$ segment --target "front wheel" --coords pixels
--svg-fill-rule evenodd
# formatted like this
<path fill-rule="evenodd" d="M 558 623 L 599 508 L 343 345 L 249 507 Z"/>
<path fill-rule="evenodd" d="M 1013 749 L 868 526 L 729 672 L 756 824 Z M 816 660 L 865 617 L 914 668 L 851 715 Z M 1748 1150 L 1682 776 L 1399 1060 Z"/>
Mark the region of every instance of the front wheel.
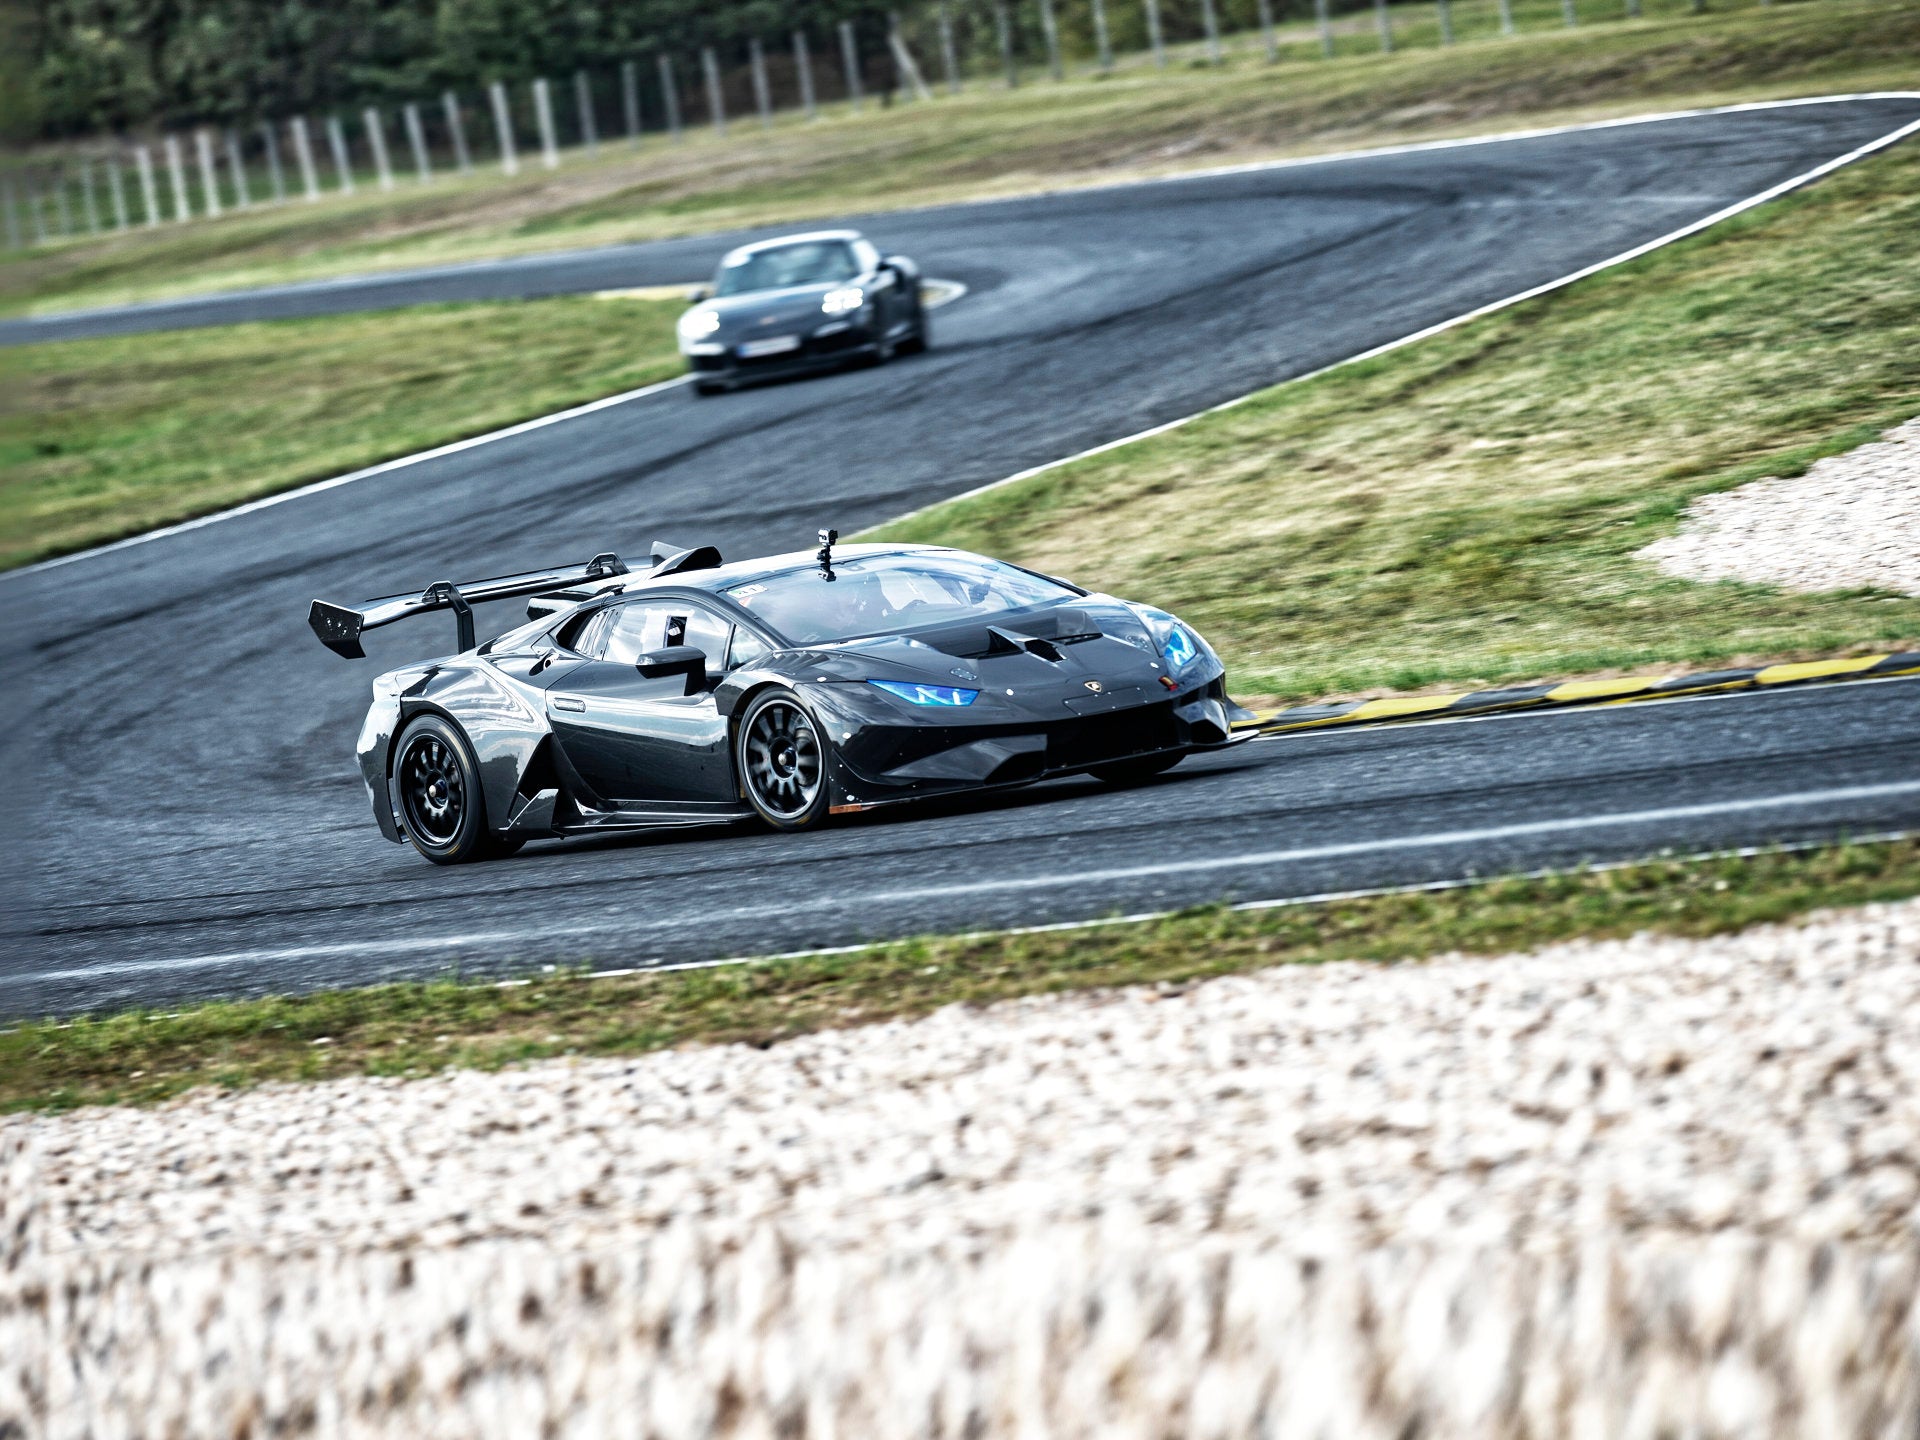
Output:
<path fill-rule="evenodd" d="M 1184 757 L 1181 752 L 1158 754 L 1126 760 L 1092 768 L 1090 773 L 1099 780 L 1110 785 L 1121 786 L 1139 784 L 1170 769 Z"/>
<path fill-rule="evenodd" d="M 405 835 L 419 853 L 433 863 L 444 865 L 463 863 L 499 852 L 500 846 L 488 832 L 484 799 L 477 764 L 462 732 L 448 720 L 436 714 L 423 714 L 414 719 L 403 731 L 396 746 L 392 782 Z"/>
<path fill-rule="evenodd" d="M 919 313 L 916 325 L 912 334 L 899 344 L 899 354 L 920 354 L 928 350 L 931 342 L 931 326 L 929 317 L 923 307 Z"/>
<path fill-rule="evenodd" d="M 797 695 L 784 689 L 765 691 L 750 704 L 737 729 L 735 744 L 736 768 L 743 794 L 760 818 L 777 830 L 790 831 L 818 828 L 829 814 L 828 757 L 823 730 Z"/>

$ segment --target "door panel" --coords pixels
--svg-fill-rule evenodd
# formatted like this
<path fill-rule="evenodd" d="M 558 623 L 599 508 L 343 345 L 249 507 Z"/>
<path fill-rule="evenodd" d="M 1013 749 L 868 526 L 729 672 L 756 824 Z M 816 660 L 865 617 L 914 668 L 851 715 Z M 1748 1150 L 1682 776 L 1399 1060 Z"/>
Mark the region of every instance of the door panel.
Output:
<path fill-rule="evenodd" d="M 548 690 L 549 718 L 557 740 L 573 769 L 602 799 L 628 802 L 733 800 L 726 722 L 718 713 L 711 691 L 686 694 L 686 676 L 647 680 L 632 665 L 609 661 L 586 661 L 569 671 Z"/>

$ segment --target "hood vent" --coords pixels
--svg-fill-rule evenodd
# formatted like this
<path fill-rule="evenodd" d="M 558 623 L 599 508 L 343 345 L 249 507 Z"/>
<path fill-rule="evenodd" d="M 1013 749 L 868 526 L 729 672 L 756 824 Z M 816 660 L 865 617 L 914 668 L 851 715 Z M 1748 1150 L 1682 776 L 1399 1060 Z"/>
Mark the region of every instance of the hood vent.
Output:
<path fill-rule="evenodd" d="M 1062 659 L 1061 646 L 1103 637 L 1094 617 L 1076 609 L 1061 609 L 1022 616 L 1017 626 L 980 623 L 961 624 L 914 632 L 911 638 L 949 656 L 975 660 L 1024 652 L 1056 664 Z"/>

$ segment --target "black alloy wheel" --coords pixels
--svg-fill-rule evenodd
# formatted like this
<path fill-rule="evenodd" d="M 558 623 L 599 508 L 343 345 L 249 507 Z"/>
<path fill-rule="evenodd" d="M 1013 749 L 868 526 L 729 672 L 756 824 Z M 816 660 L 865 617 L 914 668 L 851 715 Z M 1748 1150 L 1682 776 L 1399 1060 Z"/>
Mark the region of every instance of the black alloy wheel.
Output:
<path fill-rule="evenodd" d="M 760 817 L 775 828 L 788 831 L 812 828 L 824 821 L 829 811 L 827 756 L 821 729 L 796 695 L 786 690 L 765 692 L 750 705 L 738 728 L 736 750 L 737 769 L 745 796 Z"/>
<path fill-rule="evenodd" d="M 475 760 L 460 731 L 440 715 L 419 715 L 405 728 L 396 747 L 392 783 L 405 836 L 424 857 L 436 864 L 454 864 L 518 849 L 517 840 L 495 840 L 487 831 L 484 797 Z"/>

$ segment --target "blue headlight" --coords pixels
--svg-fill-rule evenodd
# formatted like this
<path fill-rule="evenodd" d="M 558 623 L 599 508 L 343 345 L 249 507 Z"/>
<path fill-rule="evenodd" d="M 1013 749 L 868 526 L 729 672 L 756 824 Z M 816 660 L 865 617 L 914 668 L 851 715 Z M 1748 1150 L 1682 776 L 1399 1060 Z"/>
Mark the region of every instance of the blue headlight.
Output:
<path fill-rule="evenodd" d="M 977 697 L 979 690 L 938 685 L 877 680 L 870 680 L 869 683 L 889 693 L 916 704 L 935 706 L 969 706 Z"/>
<path fill-rule="evenodd" d="M 1195 660 L 1199 652 L 1194 640 L 1182 626 L 1175 624 L 1170 627 L 1163 650 L 1164 657 L 1176 672 Z"/>

